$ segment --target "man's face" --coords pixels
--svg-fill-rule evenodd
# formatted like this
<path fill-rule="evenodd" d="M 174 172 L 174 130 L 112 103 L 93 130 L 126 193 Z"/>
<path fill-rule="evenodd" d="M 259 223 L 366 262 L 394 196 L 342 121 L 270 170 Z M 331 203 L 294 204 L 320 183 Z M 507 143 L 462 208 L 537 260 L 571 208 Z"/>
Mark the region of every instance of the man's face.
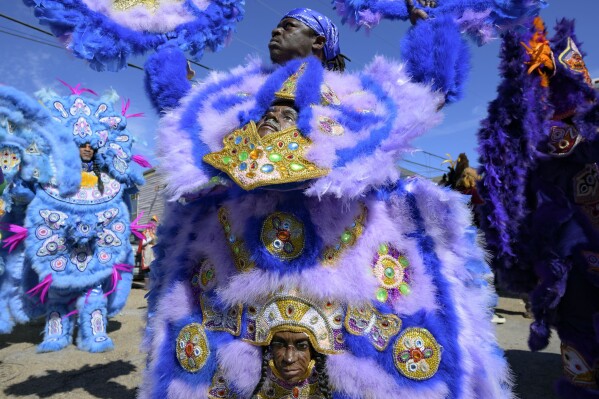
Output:
<path fill-rule="evenodd" d="M 272 339 L 270 346 L 275 367 L 280 375 L 287 383 L 297 383 L 306 377 L 310 361 L 312 357 L 308 334 L 288 331 L 283 331 L 275 334 Z"/>
<path fill-rule="evenodd" d="M 85 162 L 89 162 L 93 159 L 95 151 L 94 150 L 89 143 L 85 143 L 87 144 L 84 144 L 79 147 L 80 155 L 81 160 Z"/>
<path fill-rule="evenodd" d="M 272 105 L 262 118 L 258 121 L 257 126 L 258 133 L 262 137 L 270 133 L 281 131 L 296 125 L 298 114 L 296 110 L 291 105 Z"/>
<path fill-rule="evenodd" d="M 320 39 L 312 29 L 301 22 L 293 18 L 283 18 L 272 32 L 270 41 L 268 45 L 269 48 L 271 61 L 276 64 L 283 64 L 290 60 L 300 58 L 304 58 L 315 53 L 322 46 L 317 43 L 325 38 Z"/>

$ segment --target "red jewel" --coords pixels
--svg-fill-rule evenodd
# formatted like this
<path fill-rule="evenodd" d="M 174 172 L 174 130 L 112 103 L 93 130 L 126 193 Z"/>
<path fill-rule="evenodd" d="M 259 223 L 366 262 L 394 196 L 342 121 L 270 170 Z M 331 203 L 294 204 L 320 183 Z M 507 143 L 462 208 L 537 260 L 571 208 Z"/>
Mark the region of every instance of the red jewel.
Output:
<path fill-rule="evenodd" d="M 298 137 L 299 133 L 296 131 L 295 133 L 294 131 L 293 137 Z"/>
<path fill-rule="evenodd" d="M 194 351 L 194 345 L 190 342 L 186 344 L 185 351 L 187 357 L 191 357 Z"/>
<path fill-rule="evenodd" d="M 384 327 L 388 327 L 389 326 L 389 322 L 386 320 L 385 320 L 380 324 Z"/>
<path fill-rule="evenodd" d="M 581 370 L 581 366 L 577 364 L 575 367 L 576 369 L 580 371 Z"/>
<path fill-rule="evenodd" d="M 414 349 L 410 350 L 410 357 L 417 363 L 423 359 L 424 357 L 422 353 L 419 349 Z"/>
<path fill-rule="evenodd" d="M 294 398 L 299 398 L 300 391 L 298 387 L 293 387 L 293 389 L 292 394 Z"/>
<path fill-rule="evenodd" d="M 277 143 L 278 147 L 283 147 L 284 143 L 281 141 L 280 141 Z"/>
<path fill-rule="evenodd" d="M 293 159 L 293 154 L 292 156 L 291 154 L 287 156 L 287 159 Z"/>
<path fill-rule="evenodd" d="M 277 238 L 285 242 L 289 241 L 290 237 L 290 232 L 287 230 L 281 230 L 277 232 Z"/>

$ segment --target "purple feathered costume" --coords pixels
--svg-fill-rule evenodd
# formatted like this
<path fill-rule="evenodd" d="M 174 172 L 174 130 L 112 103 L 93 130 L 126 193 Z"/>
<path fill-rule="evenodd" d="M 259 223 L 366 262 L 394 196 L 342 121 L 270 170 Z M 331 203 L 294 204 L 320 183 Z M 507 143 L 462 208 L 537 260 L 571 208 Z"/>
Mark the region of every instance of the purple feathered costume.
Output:
<path fill-rule="evenodd" d="M 527 69 L 538 61 L 521 45 L 536 42 L 532 35 L 544 36 L 543 28 L 539 24 L 523 37 L 508 33 L 504 38 L 502 72 L 504 79 L 499 88 L 499 97 L 489 106 L 489 116 L 479 134 L 483 180 L 480 189 L 486 201 L 482 222 L 489 244 L 496 255 L 494 262 L 500 284 L 513 291 L 529 292 L 535 320 L 530 329 L 529 345 L 532 350 L 542 350 L 548 343 L 551 327 L 556 327 L 562 343 L 562 356 L 565 377 L 557 383 L 557 392 L 564 398 L 599 398 L 597 383 L 597 363 L 599 359 L 598 321 L 599 315 L 599 220 L 597 211 L 599 179 L 597 164 L 599 153 L 597 145 L 597 93 L 593 90 L 574 32 L 574 22 L 563 20 L 557 24 L 554 38 L 546 42 L 545 53 L 554 66 L 547 64 L 527 73 Z"/>
<path fill-rule="evenodd" d="M 335 399 L 420 397 L 433 398 L 512 398 L 509 369 L 494 336 L 490 310 L 497 298 L 488 282 L 490 273 L 463 196 L 420 179 L 401 179 L 394 163 L 410 149 L 410 142 L 442 120 L 438 108 L 455 94 L 450 83 L 439 93 L 427 78 L 413 80 L 406 66 L 378 57 L 361 73 L 349 74 L 328 71 L 313 56 L 273 67 L 255 61 L 225 73 L 214 73 L 183 97 L 163 104 L 176 107 L 163 115 L 159 131 L 158 156 L 169 202 L 155 249 L 145 343 L 148 353 L 148 364 L 140 390 L 140 398 L 201 398 L 298 397 L 321 398 L 325 392 Z M 265 347 L 275 331 L 306 331 L 315 350 L 326 355 L 325 371 L 316 368 L 305 382 L 290 388 L 277 379 L 262 360 L 270 356 Z M 297 127 L 260 137 L 254 125 L 274 101 L 291 99 L 298 112 Z M 172 89 L 173 76 L 155 75 L 147 81 L 152 98 Z M 433 52 L 432 66 L 464 50 L 461 43 Z M 416 29 L 443 29 L 442 23 L 454 24 L 450 19 L 417 24 Z M 422 53 L 434 44 L 430 36 L 412 34 L 412 39 L 422 38 Z M 160 71 L 161 58 L 150 59 L 147 70 Z M 184 59 L 169 59 L 184 71 Z M 323 385 L 322 373 L 329 378 Z"/>

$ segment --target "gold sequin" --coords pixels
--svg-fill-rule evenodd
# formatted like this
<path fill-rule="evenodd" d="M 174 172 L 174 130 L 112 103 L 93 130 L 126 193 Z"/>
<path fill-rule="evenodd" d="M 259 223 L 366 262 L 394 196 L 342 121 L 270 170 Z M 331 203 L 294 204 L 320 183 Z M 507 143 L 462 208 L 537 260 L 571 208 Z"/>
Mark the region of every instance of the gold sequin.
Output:
<path fill-rule="evenodd" d="M 176 355 L 180 365 L 189 372 L 197 372 L 205 365 L 210 353 L 207 338 L 203 326 L 198 323 L 189 323 L 180 330 L 176 343 Z"/>
<path fill-rule="evenodd" d="M 423 380 L 431 378 L 437 372 L 441 359 L 441 348 L 433 336 L 427 329 L 421 328 L 407 328 L 397 339 L 393 348 L 393 354 L 395 366 L 401 374 L 410 379 L 417 380 Z"/>

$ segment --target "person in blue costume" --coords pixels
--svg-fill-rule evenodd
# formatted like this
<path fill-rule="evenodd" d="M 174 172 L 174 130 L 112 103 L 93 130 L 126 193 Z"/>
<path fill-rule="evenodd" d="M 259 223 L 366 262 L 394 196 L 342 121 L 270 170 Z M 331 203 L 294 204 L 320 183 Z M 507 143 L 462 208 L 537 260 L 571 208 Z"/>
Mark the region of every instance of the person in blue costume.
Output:
<path fill-rule="evenodd" d="M 94 91 L 69 86 L 72 94 L 64 97 L 48 90 L 39 92 L 38 99 L 45 105 L 47 112 L 69 132 L 70 143 L 61 148 L 61 158 L 70 165 L 74 156 L 79 170 L 73 174 L 81 184 L 78 189 L 67 195 L 60 192 L 57 179 L 29 186 L 29 199 L 24 213 L 23 256 L 7 263 L 7 268 L 20 270 L 19 291 L 22 306 L 12 312 L 20 322 L 42 314 L 46 317 L 43 342 L 36 348 L 40 352 L 58 351 L 70 344 L 77 326 L 77 348 L 91 352 L 104 352 L 113 348 L 113 342 L 107 335 L 107 318 L 117 313 L 124 306 L 131 287 L 133 254 L 129 241 L 130 229 L 128 198 L 135 185 L 143 182 L 138 171 L 128 163 L 136 157 L 131 154 L 133 138 L 127 129 L 127 113 L 129 102 L 123 102 L 119 112 L 112 105 L 118 98 L 114 92 L 96 99 Z M 73 151 L 69 149 L 74 143 L 80 148 Z M 12 190 L 10 195 L 17 196 L 16 191 Z M 19 227 L 12 223 L 13 230 Z"/>
<path fill-rule="evenodd" d="M 179 79 L 170 73 L 160 75 L 160 56 L 148 60 L 147 87 L 157 109 L 165 112 L 160 123 L 158 154 L 169 200 L 152 263 L 147 326 L 143 345 L 148 351 L 148 361 L 140 391 L 141 398 L 388 398 L 420 396 L 430 398 L 512 398 L 508 366 L 492 335 L 491 310 L 496 295 L 484 279 L 490 273 L 462 196 L 421 179 L 401 179 L 394 162 L 410 149 L 410 141 L 440 121 L 439 108 L 452 100 L 457 85 L 449 78 L 443 92 L 426 81 L 412 81 L 404 65 L 378 57 L 360 73 L 338 73 L 339 40 L 333 23 L 325 16 L 311 9 L 295 9 L 286 14 L 272 32 L 269 48 L 274 66 L 255 61 L 226 73 L 215 73 L 195 87 L 181 86 L 181 97 L 164 99 Z M 288 367 L 274 359 L 277 345 L 292 345 L 280 338 L 291 332 L 304 334 L 313 352 L 314 367 L 301 368 L 290 359 Z M 461 48 L 459 43 L 434 53 L 429 46 L 421 51 L 444 60 L 446 52 L 454 58 Z M 180 59 L 178 71 L 185 73 L 185 60 Z"/>

